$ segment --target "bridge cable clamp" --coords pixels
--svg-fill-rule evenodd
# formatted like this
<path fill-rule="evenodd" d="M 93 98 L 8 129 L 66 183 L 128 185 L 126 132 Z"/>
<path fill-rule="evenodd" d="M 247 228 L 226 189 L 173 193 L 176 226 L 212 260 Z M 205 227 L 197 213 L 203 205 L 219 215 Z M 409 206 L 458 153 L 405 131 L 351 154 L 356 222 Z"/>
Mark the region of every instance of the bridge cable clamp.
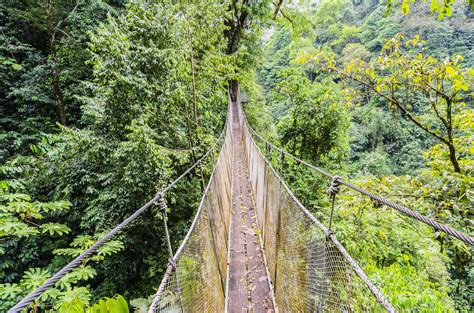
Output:
<path fill-rule="evenodd" d="M 169 258 L 168 260 L 168 264 L 174 269 L 172 270 L 176 270 L 177 265 L 176 264 L 175 260 L 173 258 Z"/>
<path fill-rule="evenodd" d="M 171 258 L 173 258 L 173 253 L 170 235 L 169 232 L 167 221 L 167 211 L 166 213 L 167 206 L 164 200 L 164 195 L 162 192 L 158 192 L 160 193 L 157 193 L 158 198 L 156 202 L 155 202 L 159 207 L 161 211 L 163 222 L 165 234 L 166 242 L 168 250 L 169 256 Z"/>
<path fill-rule="evenodd" d="M 340 190 L 341 186 L 340 181 L 338 181 L 342 178 L 339 176 L 334 176 L 332 180 L 331 186 L 330 186 L 328 191 L 331 197 L 335 197 Z"/>
<path fill-rule="evenodd" d="M 336 195 L 339 193 L 341 186 L 340 181 L 338 181 L 342 178 L 338 176 L 334 176 L 332 180 L 331 186 L 329 188 L 328 192 L 330 197 L 331 203 L 331 208 L 329 221 L 328 228 L 328 233 L 327 237 L 328 237 L 333 234 L 331 227 L 332 227 L 332 223 L 334 210 L 335 200 Z"/>
<path fill-rule="evenodd" d="M 162 211 L 165 211 L 167 207 L 167 206 L 164 200 L 164 194 L 162 192 L 158 192 L 157 194 L 158 198 L 155 203 Z"/>

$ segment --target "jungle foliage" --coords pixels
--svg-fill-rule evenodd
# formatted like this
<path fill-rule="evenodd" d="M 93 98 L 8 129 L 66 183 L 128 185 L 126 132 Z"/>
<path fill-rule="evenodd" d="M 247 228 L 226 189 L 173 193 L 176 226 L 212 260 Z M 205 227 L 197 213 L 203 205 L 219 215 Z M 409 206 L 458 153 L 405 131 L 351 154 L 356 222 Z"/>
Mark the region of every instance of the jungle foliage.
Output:
<path fill-rule="evenodd" d="M 197 1 L 193 2 L 161 1 L 133 2 L 117 0 L 43 1 L 3 1 L 0 7 L 1 24 L 0 69 L 1 181 L 1 250 L 0 310 L 6 310 L 81 252 L 91 246 L 103 233 L 123 220 L 179 175 L 215 142 L 223 127 L 227 108 L 227 86 L 254 68 L 259 52 L 260 29 L 269 21 L 270 1 L 244 1 L 238 5 L 231 1 Z M 142 310 L 157 289 L 168 261 L 159 209 L 152 208 L 122 234 L 58 283 L 30 307 L 34 310 L 95 311 L 117 304 L 123 309 L 123 297 L 101 299 L 121 293 L 137 310 Z M 180 182 L 167 196 L 170 231 L 173 235 L 173 245 L 177 246 L 188 228 L 200 199 L 201 189 L 200 170 L 206 178 L 213 166 L 209 160 L 201 169 Z"/>
<path fill-rule="evenodd" d="M 5 311 L 156 194 L 212 146 L 223 128 L 227 109 L 227 89 L 234 98 L 238 85 L 250 96 L 245 108 L 251 125 L 292 153 L 312 163 L 354 180 L 361 186 L 472 234 L 474 109 L 472 104 L 473 24 L 469 1 L 375 1 L 371 0 L 277 1 L 230 1 L 22 0 L 0 3 L 0 309 Z M 345 190 L 338 197 L 334 225 L 335 233 L 397 308 L 423 311 L 469 311 L 473 274 L 471 248 Z M 103 247 L 31 305 L 30 310 L 69 312 L 145 311 L 163 276 L 168 257 L 159 209 L 152 207 L 122 233 Z M 176 248 L 188 229 L 201 196 L 201 169 L 205 179 L 210 173 L 213 160 L 208 160 L 200 169 L 182 181 L 166 195 L 172 246 Z M 322 222 L 328 222 L 329 202 L 324 192 L 330 182 L 286 160 L 282 170 L 294 191 Z"/>
<path fill-rule="evenodd" d="M 403 1 L 401 10 L 386 14 L 387 3 L 375 1 L 354 1 L 336 0 L 283 8 L 273 34 L 265 45 L 264 59 L 258 68 L 257 81 L 262 88 L 248 88 L 251 100 L 246 109 L 250 122 L 263 134 L 296 156 L 355 182 L 362 187 L 445 223 L 472 234 L 473 147 L 472 140 L 474 134 L 472 94 L 473 79 L 471 39 L 474 24 L 464 3 L 444 2 L 452 10 L 439 21 L 436 14 L 442 15 L 444 8 L 429 9 L 423 2 Z M 348 249 L 358 260 L 374 282 L 379 285 L 395 306 L 401 310 L 438 311 L 470 311 L 472 274 L 472 248 L 435 231 L 345 188 L 337 198 L 333 224 L 334 231 Z M 301 200 L 327 225 L 329 218 L 330 204 L 326 191 L 331 181 L 287 159 L 282 167 L 279 154 L 268 155 Z M 269 112 L 276 128 L 268 127 L 269 123 L 260 121 L 256 112 Z"/>

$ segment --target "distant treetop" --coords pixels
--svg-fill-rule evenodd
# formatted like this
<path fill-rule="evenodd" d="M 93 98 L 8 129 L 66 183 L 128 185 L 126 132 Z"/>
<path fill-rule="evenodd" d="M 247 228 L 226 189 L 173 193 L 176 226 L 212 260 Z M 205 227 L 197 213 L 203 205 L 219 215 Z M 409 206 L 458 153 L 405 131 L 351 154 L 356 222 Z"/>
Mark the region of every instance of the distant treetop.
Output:
<path fill-rule="evenodd" d="M 446 16 L 451 16 L 453 12 L 452 5 L 458 1 L 456 0 L 423 0 L 424 3 L 430 2 L 430 7 L 432 14 L 438 13 L 438 19 L 441 20 Z M 402 13 L 406 15 L 410 12 L 410 4 L 416 2 L 420 2 L 420 0 L 387 0 L 386 5 L 386 14 L 388 14 L 392 11 L 394 7 L 401 7 Z M 469 10 L 472 11 L 474 10 L 474 0 L 464 0 L 469 7 Z"/>

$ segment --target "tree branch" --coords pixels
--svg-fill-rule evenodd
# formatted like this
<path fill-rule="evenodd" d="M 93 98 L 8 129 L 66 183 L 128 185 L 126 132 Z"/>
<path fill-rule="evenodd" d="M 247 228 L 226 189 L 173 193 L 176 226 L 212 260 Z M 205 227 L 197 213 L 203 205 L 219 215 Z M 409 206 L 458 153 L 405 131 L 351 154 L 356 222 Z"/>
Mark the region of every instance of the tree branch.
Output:
<path fill-rule="evenodd" d="M 281 8 L 284 2 L 284 0 L 279 0 L 276 4 L 274 1 L 273 6 L 274 4 L 275 8 L 273 16 L 273 20 L 275 20 L 277 17 L 279 12 L 281 12 Z M 283 13 L 282 14 L 283 16 Z"/>
<path fill-rule="evenodd" d="M 283 17 L 291 23 L 293 30 L 296 26 L 292 19 L 286 15 L 282 9 L 280 9 L 280 12 Z"/>
<path fill-rule="evenodd" d="M 76 11 L 79 6 L 81 2 L 82 1 L 78 0 L 75 5 L 74 7 L 68 14 L 64 19 L 60 20 L 54 28 L 55 31 L 59 29 L 62 24 Z"/>
<path fill-rule="evenodd" d="M 449 128 L 447 120 L 443 117 L 442 117 L 437 108 L 437 105 L 438 101 L 432 101 L 431 98 L 431 92 L 430 92 L 424 88 L 424 86 L 418 84 L 412 83 L 405 81 L 405 85 L 406 84 L 410 86 L 415 87 L 421 90 L 422 92 L 428 100 L 436 115 L 441 121 L 446 128 Z M 431 86 L 427 86 L 431 89 L 432 89 Z"/>
<path fill-rule="evenodd" d="M 444 143 L 450 146 L 450 142 L 445 138 L 437 134 L 431 130 L 426 126 L 422 124 L 404 107 L 400 103 L 397 99 L 386 95 L 380 92 L 373 86 L 353 76 L 343 72 L 338 69 L 334 67 L 327 67 L 339 74 L 351 79 L 367 87 L 379 95 L 397 106 L 407 117 L 410 120 L 423 130 Z"/>

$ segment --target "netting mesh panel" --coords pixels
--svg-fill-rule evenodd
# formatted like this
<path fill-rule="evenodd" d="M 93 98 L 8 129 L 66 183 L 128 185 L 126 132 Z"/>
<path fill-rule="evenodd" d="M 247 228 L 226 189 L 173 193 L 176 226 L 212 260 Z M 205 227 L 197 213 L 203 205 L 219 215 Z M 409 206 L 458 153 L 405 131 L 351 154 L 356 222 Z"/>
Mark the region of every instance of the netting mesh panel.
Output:
<path fill-rule="evenodd" d="M 266 180 L 265 184 L 266 196 L 266 209 L 265 211 L 266 215 L 263 229 L 264 235 L 264 245 L 271 282 L 275 282 L 275 278 L 277 243 L 278 234 L 277 231 L 279 227 L 280 201 L 280 182 L 277 176 L 268 174 L 273 170 L 268 166 L 266 169 Z"/>
<path fill-rule="evenodd" d="M 256 192 L 254 193 L 256 196 L 256 201 L 255 201 L 258 220 L 258 223 L 261 229 L 265 222 L 265 195 L 266 195 L 265 188 L 265 174 L 266 164 L 264 159 L 260 154 L 257 158 L 257 175 Z"/>
<path fill-rule="evenodd" d="M 227 269 L 227 243 L 231 204 L 231 175 L 232 165 L 231 161 L 232 141 L 230 130 L 230 122 L 226 129 L 226 137 L 207 188 L 198 210 L 192 226 L 182 244 L 175 255 L 176 268 L 166 273 L 162 283 L 163 289 L 156 295 L 153 307 L 155 312 L 220 312 L 224 310 L 225 302 L 225 281 Z"/>
<path fill-rule="evenodd" d="M 250 166 L 250 180 L 254 196 L 257 192 L 257 184 L 258 176 L 257 178 L 258 172 L 258 161 L 257 154 L 258 156 L 257 148 L 254 144 L 250 146 L 251 151 Z"/>
<path fill-rule="evenodd" d="M 224 305 L 224 300 L 221 281 L 219 274 L 218 265 L 212 241 L 214 236 L 211 231 L 208 213 L 205 207 L 201 213 L 201 217 L 196 227 L 194 236 L 191 236 L 186 247 L 177 262 L 176 274 L 180 289 L 181 302 L 185 311 L 201 312 L 206 311 L 216 311 Z"/>
<path fill-rule="evenodd" d="M 160 298 L 158 302 L 156 307 L 155 312 L 182 312 L 182 307 L 180 293 L 177 282 L 175 272 L 166 280 L 165 290 L 160 294 Z"/>
<path fill-rule="evenodd" d="M 257 214 L 260 226 L 263 232 L 265 254 L 270 275 L 273 285 L 276 303 L 281 312 L 340 312 L 383 311 L 382 307 L 365 283 L 356 274 L 349 263 L 323 229 L 300 205 L 278 175 L 266 161 L 251 137 L 246 124 L 243 124 L 243 140 L 249 164 L 251 185 L 256 195 Z"/>
<path fill-rule="evenodd" d="M 222 287 L 222 283 L 218 274 L 218 264 L 215 254 L 211 229 L 209 219 L 206 208 L 202 207 L 193 231 L 187 241 L 187 243 L 176 262 L 176 270 L 167 279 L 165 290 L 161 294 L 155 311 L 164 312 L 203 312 L 218 311 L 222 309 L 224 305 L 224 297 Z"/>
<path fill-rule="evenodd" d="M 278 306 L 284 311 L 348 311 L 381 310 L 377 301 L 368 288 L 353 271 L 349 264 L 325 233 L 303 212 L 285 188 L 280 187 L 280 217 L 277 241 L 275 293 Z"/>

